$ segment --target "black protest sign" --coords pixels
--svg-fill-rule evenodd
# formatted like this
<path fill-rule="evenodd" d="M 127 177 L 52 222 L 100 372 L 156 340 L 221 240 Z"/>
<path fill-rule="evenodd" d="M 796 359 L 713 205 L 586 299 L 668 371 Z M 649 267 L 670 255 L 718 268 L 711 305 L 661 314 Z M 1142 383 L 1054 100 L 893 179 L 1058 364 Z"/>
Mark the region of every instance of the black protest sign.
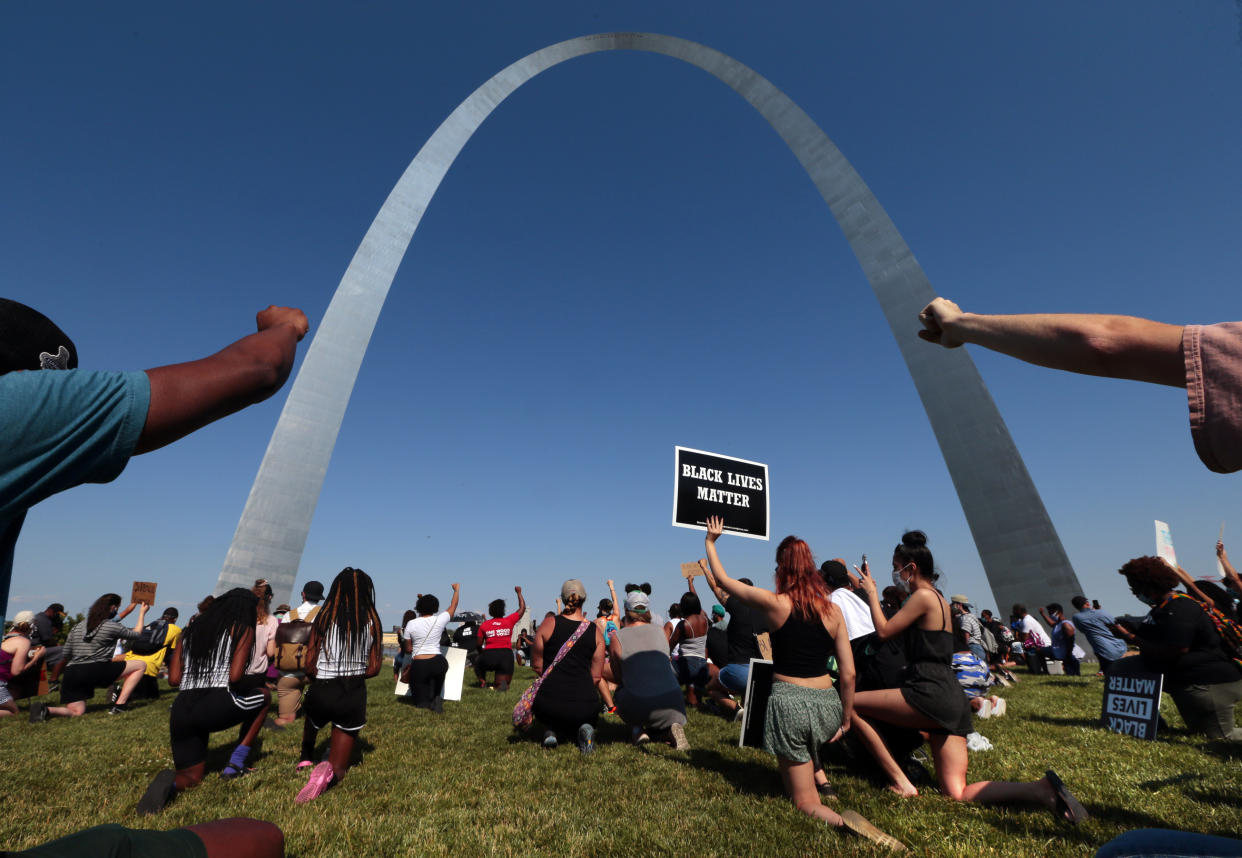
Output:
<path fill-rule="evenodd" d="M 752 659 L 749 664 L 748 677 L 743 699 L 743 719 L 739 735 L 739 747 L 762 748 L 765 727 L 767 703 L 771 692 L 774 679 L 774 663 L 769 659 Z"/>
<path fill-rule="evenodd" d="M 1121 659 L 1111 665 L 1106 675 L 1101 720 L 1101 725 L 1111 731 L 1149 740 L 1155 740 L 1159 718 L 1163 676 L 1157 673 L 1152 673 L 1146 670 L 1140 657 L 1135 656 Z"/>
<path fill-rule="evenodd" d="M 769 536 L 769 483 L 767 465 L 683 447 L 675 447 L 675 477 L 673 526 L 705 529 L 708 516 L 721 516 L 725 531 L 737 535 L 766 540 Z"/>

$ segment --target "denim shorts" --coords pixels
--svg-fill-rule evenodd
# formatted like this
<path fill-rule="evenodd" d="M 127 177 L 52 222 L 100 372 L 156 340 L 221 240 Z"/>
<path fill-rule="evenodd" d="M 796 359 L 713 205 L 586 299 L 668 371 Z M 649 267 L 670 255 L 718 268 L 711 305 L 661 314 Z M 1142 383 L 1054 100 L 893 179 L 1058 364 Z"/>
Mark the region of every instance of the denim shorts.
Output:
<path fill-rule="evenodd" d="M 691 685 L 701 689 L 709 681 L 709 674 L 706 659 L 700 657 L 683 655 L 678 659 L 676 667 L 679 682 L 683 685 Z"/>
<path fill-rule="evenodd" d="M 718 675 L 719 682 L 733 693 L 743 693 L 747 682 L 749 670 L 749 663 L 744 664 L 730 664 L 720 669 Z"/>

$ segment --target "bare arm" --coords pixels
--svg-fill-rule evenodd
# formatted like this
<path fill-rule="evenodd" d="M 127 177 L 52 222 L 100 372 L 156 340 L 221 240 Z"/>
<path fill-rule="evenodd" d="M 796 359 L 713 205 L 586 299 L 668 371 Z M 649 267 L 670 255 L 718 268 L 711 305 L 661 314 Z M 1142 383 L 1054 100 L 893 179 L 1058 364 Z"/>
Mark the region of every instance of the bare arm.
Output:
<path fill-rule="evenodd" d="M 145 453 L 168 444 L 214 421 L 267 398 L 281 388 L 291 371 L 298 343 L 308 331 L 308 322 L 301 310 L 270 306 L 256 316 L 258 331 L 206 358 L 147 370 L 150 386 L 150 402 L 144 430 L 135 449 L 135 453 Z"/>
<path fill-rule="evenodd" d="M 175 687 L 179 686 L 182 677 L 183 663 L 183 647 L 179 640 L 172 650 L 170 659 L 168 676 L 167 678 L 170 686 Z"/>
<path fill-rule="evenodd" d="M 526 608 L 526 604 L 521 586 L 515 586 L 515 592 L 518 598 L 518 605 L 517 614 L 519 618 L 525 614 Z"/>
<path fill-rule="evenodd" d="M 1056 625 L 1047 612 L 1044 606 L 1042 606 L 1038 609 L 1041 616 L 1049 627 L 1052 627 Z"/>
<path fill-rule="evenodd" d="M 607 582 L 608 588 L 613 607 L 613 609 L 609 617 L 613 622 L 619 624 L 620 620 L 620 604 L 617 599 L 614 581 L 610 578 Z"/>
<path fill-rule="evenodd" d="M 896 637 L 920 619 L 929 609 L 929 600 L 933 601 L 937 598 L 925 590 L 918 590 L 910 596 L 902 607 L 891 619 L 886 618 L 881 608 L 875 580 L 870 574 L 869 567 L 865 565 L 862 568 L 861 586 L 867 596 L 877 637 L 881 640 L 888 640 Z"/>
<path fill-rule="evenodd" d="M 1222 540 L 1218 540 L 1216 547 L 1216 552 L 1224 573 L 1226 585 L 1238 593 L 1242 595 L 1242 580 L 1235 569 L 1230 562 Z"/>
<path fill-rule="evenodd" d="M 253 647 L 255 634 L 253 629 L 247 629 L 237 641 L 230 666 L 230 682 L 238 682 L 245 674 L 245 669 L 250 660 Z M 312 629 L 308 651 L 308 675 L 313 675 L 314 662 L 311 656 L 312 648 L 318 645 Z"/>
<path fill-rule="evenodd" d="M 15 676 L 24 672 L 28 665 L 32 665 L 36 663 L 35 659 L 28 661 L 28 656 L 33 657 L 33 653 L 38 650 L 31 650 L 29 638 L 19 637 L 16 640 L 16 647 L 12 654 L 12 658 L 10 666 L 10 672 Z"/>
<path fill-rule="evenodd" d="M 460 590 L 460 583 L 453 583 L 452 585 L 453 595 L 448 608 L 448 612 L 451 617 L 456 615 L 459 602 Z"/>
<path fill-rule="evenodd" d="M 728 600 L 728 595 L 718 584 L 711 570 L 710 565 L 705 558 L 700 558 L 699 564 L 703 571 L 710 588 L 718 601 L 723 607 Z"/>
<path fill-rule="evenodd" d="M 838 689 L 843 711 L 840 733 L 848 731 L 853 710 L 856 670 L 842 611 L 834 609 L 829 629 L 834 641 L 838 642 L 835 649 L 838 666 Z"/>
<path fill-rule="evenodd" d="M 613 634 L 609 643 L 608 650 L 613 677 L 618 684 L 623 684 L 624 682 L 622 671 L 623 657 L 619 634 Z"/>
<path fill-rule="evenodd" d="M 140 604 L 132 601 L 125 609 L 118 613 L 117 617 L 114 619 L 118 622 L 122 621 Z"/>
<path fill-rule="evenodd" d="M 380 672 L 383 663 L 382 640 L 378 615 L 371 619 L 371 630 L 373 638 L 372 646 L 368 655 L 368 662 L 365 677 L 370 678 L 376 676 Z"/>
<path fill-rule="evenodd" d="M 605 657 L 605 646 L 603 638 L 603 633 L 598 626 L 593 625 L 591 633 L 595 634 L 596 643 L 592 658 L 591 669 L 592 682 L 597 685 L 601 682 L 603 674 L 603 668 Z"/>
<path fill-rule="evenodd" d="M 544 666 L 544 649 L 546 641 L 550 636 L 555 625 L 555 618 L 546 618 L 540 625 L 536 632 L 532 646 L 531 666 L 537 675 L 542 675 Z"/>
<path fill-rule="evenodd" d="M 729 577 L 720 560 L 716 547 L 716 541 L 723 532 L 723 519 L 716 516 L 708 517 L 708 529 L 705 541 L 705 547 L 710 570 L 720 588 L 731 597 L 737 597 L 741 602 L 769 613 L 775 611 L 780 607 L 776 594 L 765 589 L 745 584 Z"/>
<path fill-rule="evenodd" d="M 1128 316 L 1075 314 L 983 315 L 963 312 L 954 302 L 938 297 L 925 307 L 919 316 L 924 328 L 917 333 L 924 340 L 950 348 L 972 343 L 1041 366 L 1090 375 L 1130 379 L 1185 388 L 1185 369 L 1181 349 L 1183 327 Z"/>

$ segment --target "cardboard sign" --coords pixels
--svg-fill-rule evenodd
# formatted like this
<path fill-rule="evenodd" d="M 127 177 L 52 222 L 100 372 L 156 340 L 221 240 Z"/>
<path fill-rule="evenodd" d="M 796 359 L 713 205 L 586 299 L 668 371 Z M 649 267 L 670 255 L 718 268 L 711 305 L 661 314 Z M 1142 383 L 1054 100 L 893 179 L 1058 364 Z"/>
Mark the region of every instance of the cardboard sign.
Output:
<path fill-rule="evenodd" d="M 702 568 L 696 561 L 691 563 L 681 563 L 681 571 L 682 577 L 688 580 L 694 577 L 704 575 Z"/>
<path fill-rule="evenodd" d="M 132 587 L 131 602 L 138 603 L 144 603 L 149 606 L 154 606 L 157 584 L 154 582 L 142 582 L 134 581 Z"/>
<path fill-rule="evenodd" d="M 770 512 L 768 468 L 763 464 L 683 447 L 675 447 L 675 468 L 673 526 L 704 530 L 708 516 L 719 516 L 723 519 L 725 532 L 768 541 Z"/>
<path fill-rule="evenodd" d="M 1163 676 L 1146 670 L 1140 657 L 1134 656 L 1118 660 L 1111 665 L 1106 675 L 1101 718 L 1101 725 L 1110 731 L 1148 740 L 1155 740 L 1159 719 Z"/>
<path fill-rule="evenodd" d="M 744 714 L 739 735 L 739 747 L 762 748 L 767 702 L 771 692 L 774 674 L 774 663 L 768 659 L 755 659 L 750 660 L 747 682 L 743 699 Z"/>
<path fill-rule="evenodd" d="M 448 669 L 445 676 L 443 697 L 445 700 L 460 701 L 462 697 L 467 656 L 467 650 L 453 647 L 442 650 L 448 663 Z"/>
<path fill-rule="evenodd" d="M 1164 521 L 1154 520 L 1155 527 L 1156 545 L 1157 556 L 1163 559 L 1176 569 L 1178 565 L 1169 526 Z"/>

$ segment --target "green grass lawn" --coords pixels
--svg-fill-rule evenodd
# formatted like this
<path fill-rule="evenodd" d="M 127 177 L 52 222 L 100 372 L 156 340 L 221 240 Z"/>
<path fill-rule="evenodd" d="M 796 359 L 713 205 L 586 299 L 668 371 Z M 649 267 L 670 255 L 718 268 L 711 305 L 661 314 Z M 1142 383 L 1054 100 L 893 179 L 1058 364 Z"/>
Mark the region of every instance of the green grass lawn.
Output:
<path fill-rule="evenodd" d="M 237 736 L 234 730 L 214 735 L 207 781 L 179 798 L 159 817 L 136 817 L 134 806 L 154 773 L 171 765 L 167 725 L 171 692 L 124 715 L 107 716 L 101 691 L 85 717 L 29 725 L 24 702 L 19 716 L 0 721 L 0 848 L 19 849 L 101 822 L 164 829 L 238 814 L 269 820 L 283 828 L 291 856 L 518 855 L 875 855 L 879 850 L 795 812 L 783 794 L 773 757 L 737 746 L 737 725 L 693 711 L 687 731 L 693 751 L 628 745 L 628 730 L 612 715 L 602 718 L 596 753 L 586 758 L 570 745 L 551 752 L 513 735 L 509 713 L 518 695 L 471 689 L 440 716 L 396 703 L 387 669 L 370 683 L 369 724 L 362 734 L 362 758 L 344 782 L 307 806 L 292 801 L 306 777 L 295 773 L 302 724 L 281 732 L 265 731 L 254 774 L 230 783 L 217 778 Z M 976 722 L 995 750 L 971 754 L 971 779 L 1036 779 L 1053 766 L 1093 815 L 1076 829 L 1037 809 L 957 805 L 928 788 L 917 798 L 902 801 L 865 776 L 830 767 L 828 774 L 840 793 L 839 807 L 855 809 L 924 856 L 1090 856 L 1098 845 L 1128 829 L 1159 826 L 1230 836 L 1242 830 L 1242 749 L 1232 750 L 1187 735 L 1167 695 L 1163 712 L 1173 729 L 1154 743 L 1111 734 L 1097 727 L 1103 682 L 1094 678 L 1021 676 L 1019 685 L 1002 691 L 1010 706 L 1005 718 Z M 519 668 L 518 686 L 534 677 L 529 669 Z"/>

